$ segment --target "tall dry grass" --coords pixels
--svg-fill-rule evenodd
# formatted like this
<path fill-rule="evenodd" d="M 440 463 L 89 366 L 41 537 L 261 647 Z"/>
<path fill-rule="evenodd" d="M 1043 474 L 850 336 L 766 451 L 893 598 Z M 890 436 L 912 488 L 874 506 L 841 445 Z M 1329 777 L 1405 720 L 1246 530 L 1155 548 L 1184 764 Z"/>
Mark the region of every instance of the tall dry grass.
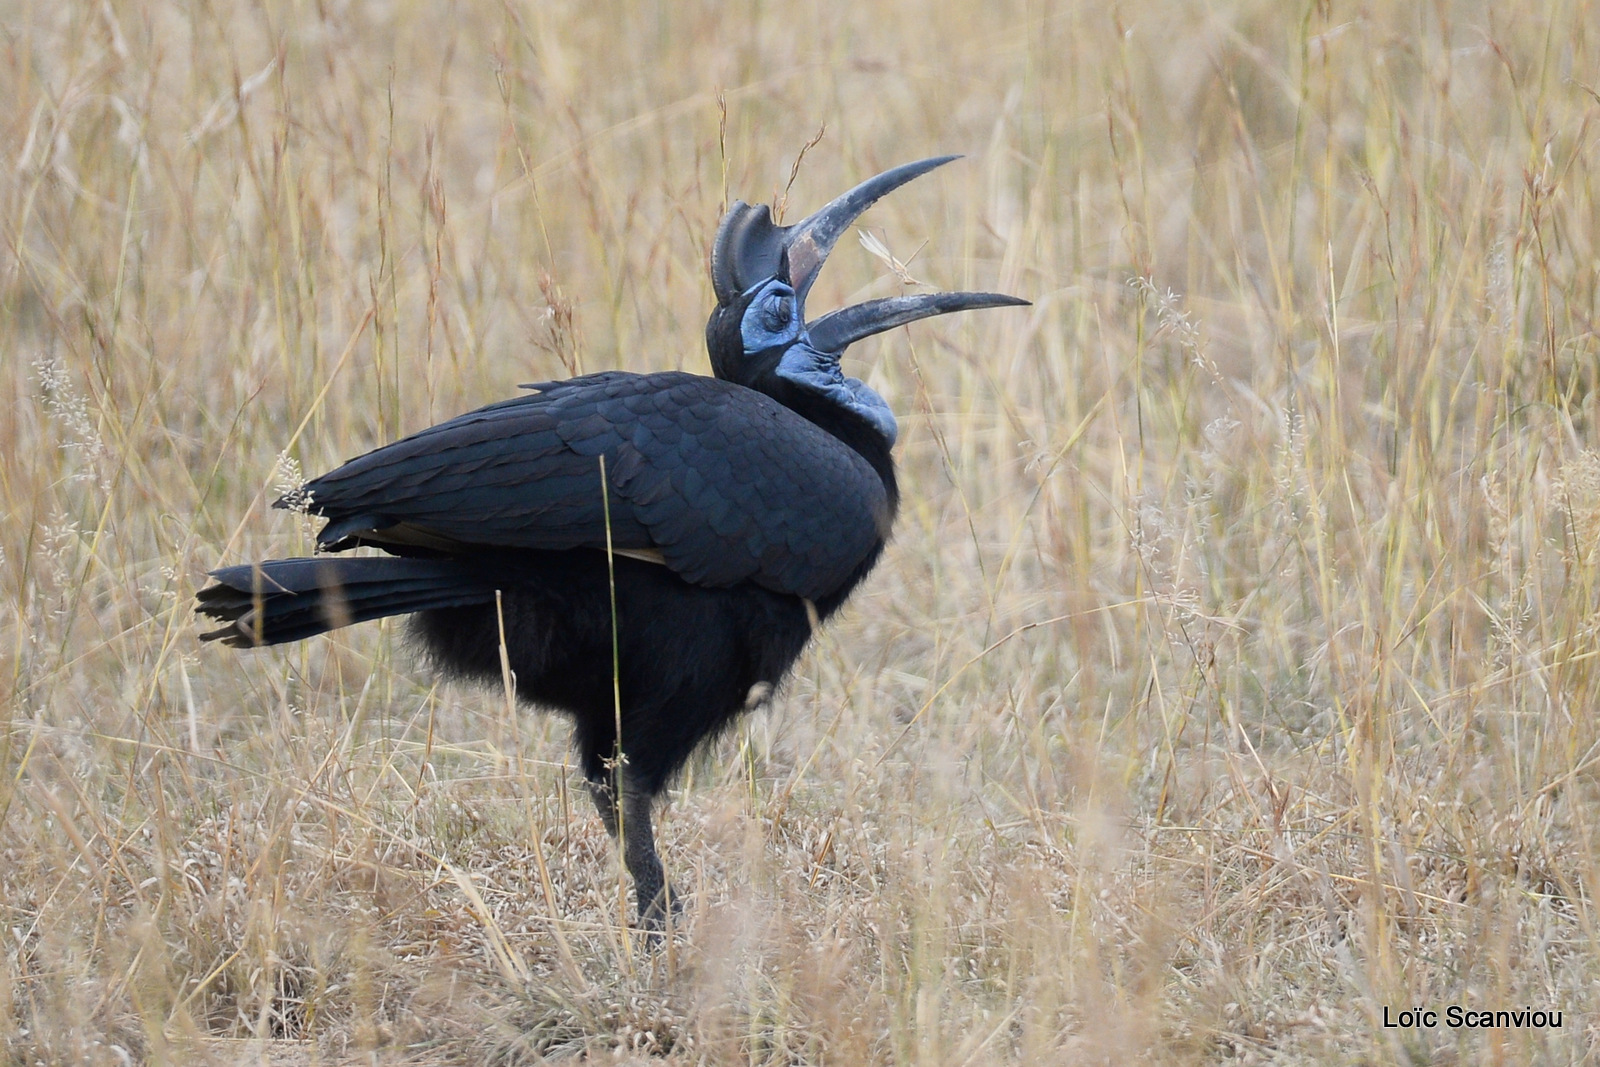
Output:
<path fill-rule="evenodd" d="M 1587 3 L 797 4 L 84 2 L 1 6 L 0 534 L 0 1047 L 14 1064 L 254 1062 L 510 1063 L 665 1053 L 679 1063 L 1573 1062 L 1596 1055 L 1600 611 L 1597 288 L 1600 12 Z M 304 519 L 264 507 L 281 485 L 534 380 L 601 368 L 705 370 L 706 248 L 725 197 L 786 197 L 791 219 L 878 168 L 946 150 L 970 154 L 877 207 L 864 224 L 928 284 L 1018 292 L 1035 308 L 938 320 L 856 347 L 851 364 L 902 413 L 904 508 L 891 552 L 770 711 L 696 762 L 662 816 L 665 858 L 690 898 L 680 936 L 653 956 L 628 941 L 615 854 L 577 790 L 561 724 L 431 680 L 394 621 L 243 656 L 198 644 L 189 603 L 211 565 L 309 551 Z M 1385 1030 L 1383 1009 L 1451 1005 L 1561 1009 L 1562 1029 Z M 817 308 L 897 291 L 905 283 L 850 238 L 820 283 Z M 827 129 L 785 192 L 800 145 Z"/>

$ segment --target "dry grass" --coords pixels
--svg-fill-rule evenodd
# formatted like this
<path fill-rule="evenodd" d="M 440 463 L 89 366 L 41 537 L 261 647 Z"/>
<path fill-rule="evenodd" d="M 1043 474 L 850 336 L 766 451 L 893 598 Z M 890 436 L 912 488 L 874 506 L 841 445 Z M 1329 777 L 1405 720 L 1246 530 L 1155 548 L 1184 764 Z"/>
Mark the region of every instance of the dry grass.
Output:
<path fill-rule="evenodd" d="M 1600 397 L 1596 377 L 1600 14 L 1592 4 L 1371 3 L 675 5 L 588 3 L 10 2 L 0 8 L 0 220 L 0 686 L 0 1047 L 13 1063 L 510 1063 L 666 1053 L 674 1063 L 1572 1062 L 1596 1056 L 1600 726 Z M 274 487 L 540 378 L 603 368 L 704 370 L 705 251 L 724 196 L 779 196 L 800 146 L 827 124 L 789 193 L 790 219 L 877 168 L 946 150 L 972 156 L 899 193 L 865 221 L 920 279 L 1031 296 L 1034 309 L 946 318 L 858 346 L 853 365 L 902 412 L 905 505 L 893 550 L 774 707 L 694 765 L 663 816 L 665 859 L 692 896 L 680 936 L 654 957 L 627 942 L 614 852 L 575 788 L 561 724 L 431 681 L 389 621 L 264 654 L 199 647 L 189 603 L 208 566 L 309 549 L 303 517 L 264 509 Z M 1384 1030 L 1383 1008 L 1452 1005 L 1562 1009 L 1561 1030 Z M 816 307 L 896 291 L 901 282 L 852 238 L 821 281 Z"/>

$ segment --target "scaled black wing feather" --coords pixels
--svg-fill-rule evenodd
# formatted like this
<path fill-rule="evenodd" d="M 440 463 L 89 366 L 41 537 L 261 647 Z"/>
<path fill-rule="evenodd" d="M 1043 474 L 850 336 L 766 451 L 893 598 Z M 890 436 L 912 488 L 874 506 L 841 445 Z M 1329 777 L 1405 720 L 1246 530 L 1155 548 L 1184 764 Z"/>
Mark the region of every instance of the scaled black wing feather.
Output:
<path fill-rule="evenodd" d="M 400 552 L 434 549 L 458 553 L 473 546 L 538 549 L 605 548 L 606 516 L 599 481 L 599 455 L 606 456 L 612 546 L 621 550 L 659 549 L 667 566 L 692 583 L 722 587 L 748 579 L 773 590 L 817 599 L 842 585 L 884 536 L 890 519 L 883 483 L 864 459 L 837 439 L 761 393 L 715 379 L 676 372 L 644 375 L 611 372 L 534 386 L 538 392 L 477 410 L 360 457 L 307 485 L 311 511 L 330 519 L 318 542 L 333 551 L 366 543 Z"/>

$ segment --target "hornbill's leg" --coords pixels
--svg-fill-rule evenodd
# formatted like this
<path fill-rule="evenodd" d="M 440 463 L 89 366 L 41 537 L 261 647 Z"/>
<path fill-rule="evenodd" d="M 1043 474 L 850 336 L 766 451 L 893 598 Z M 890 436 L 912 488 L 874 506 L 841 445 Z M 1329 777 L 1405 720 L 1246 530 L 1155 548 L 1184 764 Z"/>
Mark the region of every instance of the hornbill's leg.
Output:
<path fill-rule="evenodd" d="M 586 783 L 596 809 L 609 835 L 614 839 L 618 836 L 617 814 L 611 783 L 603 781 L 587 780 Z"/>
<path fill-rule="evenodd" d="M 623 771 L 620 776 L 623 782 L 621 808 L 619 812 L 611 782 L 589 780 L 587 784 L 598 813 L 613 840 L 619 837 L 619 815 L 621 826 L 621 849 L 624 862 L 635 883 L 640 924 L 649 929 L 661 929 L 668 907 L 677 910 L 677 902 L 666 883 L 663 866 L 655 849 L 651 809 L 653 798 Z"/>

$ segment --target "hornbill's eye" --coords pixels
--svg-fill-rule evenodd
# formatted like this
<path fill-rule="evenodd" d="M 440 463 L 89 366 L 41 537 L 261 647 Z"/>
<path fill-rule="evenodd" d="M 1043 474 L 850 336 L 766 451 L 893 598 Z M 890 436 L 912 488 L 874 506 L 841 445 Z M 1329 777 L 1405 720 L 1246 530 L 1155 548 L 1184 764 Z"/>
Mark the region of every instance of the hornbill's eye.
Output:
<path fill-rule="evenodd" d="M 771 333 L 779 333 L 790 324 L 792 313 L 792 298 L 786 294 L 774 294 L 770 295 L 763 303 L 761 314 L 763 328 Z"/>

